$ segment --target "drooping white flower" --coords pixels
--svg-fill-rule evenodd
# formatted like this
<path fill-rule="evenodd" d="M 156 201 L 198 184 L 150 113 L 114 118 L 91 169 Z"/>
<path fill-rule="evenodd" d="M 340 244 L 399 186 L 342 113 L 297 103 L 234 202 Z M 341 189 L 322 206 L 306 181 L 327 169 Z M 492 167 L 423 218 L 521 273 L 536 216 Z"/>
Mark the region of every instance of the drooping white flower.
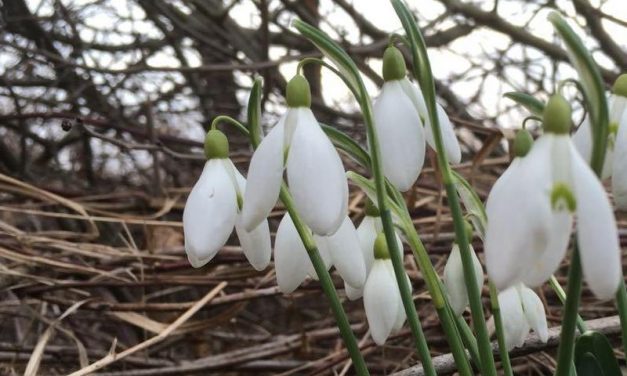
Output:
<path fill-rule="evenodd" d="M 611 297 L 617 289 L 621 274 L 617 227 L 612 209 L 605 190 L 596 176 L 577 151 L 568 135 L 570 124 L 570 107 L 561 96 L 553 96 L 547 105 L 544 118 L 545 134 L 536 141 L 528 155 L 516 159 L 496 183 L 490 193 L 486 207 L 488 219 L 485 245 L 486 263 L 488 274 L 497 287 L 502 290 L 519 282 L 535 287 L 546 281 L 559 265 L 566 251 L 572 230 L 573 214 L 577 215 L 577 239 L 582 261 L 583 272 L 588 285 L 597 297 L 604 299 Z"/>
<path fill-rule="evenodd" d="M 507 350 L 511 351 L 514 347 L 518 347 L 522 346 L 531 328 L 536 333 L 545 344 L 548 339 L 548 330 L 544 306 L 542 302 L 535 292 L 522 284 L 518 284 L 500 292 L 498 298 Z"/>
<path fill-rule="evenodd" d="M 356 230 L 366 269 L 366 276 L 368 275 L 374 262 L 374 254 L 373 249 L 375 240 L 381 229 L 380 217 L 377 215 L 369 215 L 366 212 L 366 215 Z M 346 295 L 351 300 L 359 299 L 363 294 L 363 286 L 359 288 L 354 287 L 345 281 L 344 284 Z"/>
<path fill-rule="evenodd" d="M 429 116 L 423 95 L 418 87 L 409 81 L 406 75 L 405 63 L 401 53 L 397 48 L 390 46 L 385 51 L 383 61 L 383 74 L 385 82 L 381 89 L 381 93 L 374 105 L 373 112 L 381 153 L 382 163 L 385 176 L 401 191 L 409 190 L 419 175 L 424 163 L 426 142 L 435 150 L 435 144 L 429 120 Z M 453 163 L 459 163 L 461 159 L 461 150 L 450 121 L 444 110 L 440 105 L 436 103 L 439 122 L 442 133 L 444 146 L 448 159 Z"/>
<path fill-rule="evenodd" d="M 324 249 L 324 253 L 329 255 L 329 258 L 344 281 L 349 285 L 356 289 L 362 289 L 366 279 L 366 265 L 357 232 L 350 218 L 347 216 L 340 227 L 335 234 L 328 236 L 313 235 L 319 249 Z"/>
<path fill-rule="evenodd" d="M 315 270 L 305 247 L 289 214 L 287 212 L 282 219 L 277 230 L 275 241 L 274 255 L 275 269 L 279 289 L 284 293 L 292 293 L 307 277 L 318 278 Z M 319 252 L 328 270 L 331 266 L 330 256 L 326 253 L 326 248 L 319 248 Z"/>
<path fill-rule="evenodd" d="M 309 107 L 310 103 L 309 85 L 303 76 L 298 75 L 288 83 L 288 111 L 262 141 L 253 155 L 249 169 L 247 189 L 244 196 L 243 218 L 242 223 L 246 229 L 254 228 L 268 216 L 278 199 L 284 168 L 286 168 L 289 189 L 294 199 L 295 206 L 299 214 L 314 233 L 321 235 L 330 235 L 337 231 L 347 214 L 348 188 L 345 171 L 338 153 L 320 127 Z"/>
<path fill-rule="evenodd" d="M 609 95 L 608 99 L 609 115 L 609 129 L 607 146 L 602 175 L 603 180 L 612 176 L 612 189 L 617 207 L 620 209 L 627 209 L 627 74 L 622 74 L 616 81 L 612 89 L 613 93 Z M 593 134 L 591 124 L 587 115 L 582 124 L 573 136 L 573 141 L 578 150 L 586 161 L 590 162 L 592 156 L 593 142 Z"/>
<path fill-rule="evenodd" d="M 460 250 L 458 245 L 455 242 L 444 269 L 443 280 L 449 299 L 450 304 L 453 311 L 456 315 L 460 315 L 468 305 L 469 301 L 466 284 L 464 277 L 464 270 Z M 475 270 L 476 282 L 479 290 L 483 284 L 484 280 L 483 270 L 480 262 L 473 248 L 469 245 L 472 256 L 473 266 Z"/>
<path fill-rule="evenodd" d="M 363 296 L 364 302 L 364 307 L 372 338 L 379 345 L 383 345 L 391 333 L 400 329 L 405 321 L 406 315 L 394 272 L 392 263 L 389 257 L 384 234 L 380 233 L 375 241 L 374 249 L 375 259 L 365 284 Z"/>
<path fill-rule="evenodd" d="M 228 157 L 228 142 L 222 132 L 213 129 L 207 133 L 206 152 L 208 159 L 201 175 L 189 195 L 184 210 L 183 219 L 185 242 L 185 248 L 190 264 L 197 269 L 209 262 L 226 243 L 235 227 L 241 246 L 246 257 L 253 267 L 258 270 L 264 270 L 269 263 L 271 254 L 270 234 L 267 220 L 262 221 L 250 231 L 245 230 L 241 224 L 241 218 L 239 204 L 246 185 L 246 180 L 239 172 Z"/>

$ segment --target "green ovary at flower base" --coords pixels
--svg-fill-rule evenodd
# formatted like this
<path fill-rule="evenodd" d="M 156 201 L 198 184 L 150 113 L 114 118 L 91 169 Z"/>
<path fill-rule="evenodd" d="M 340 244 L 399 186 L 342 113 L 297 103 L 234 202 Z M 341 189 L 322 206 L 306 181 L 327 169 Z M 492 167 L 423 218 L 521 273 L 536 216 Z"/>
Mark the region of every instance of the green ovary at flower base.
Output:
<path fill-rule="evenodd" d="M 348 187 L 344 168 L 338 153 L 322 130 L 309 107 L 310 101 L 309 86 L 303 76 L 297 75 L 289 82 L 287 96 L 288 110 L 276 125 L 260 143 L 251 160 L 248 176 L 248 184 L 244 197 L 244 205 L 242 211 L 243 223 L 246 229 L 254 228 L 269 215 L 277 201 L 282 183 L 283 171 L 287 169 L 288 186 L 297 210 L 305 222 L 317 235 L 331 235 L 337 231 L 347 215 Z"/>
<path fill-rule="evenodd" d="M 241 213 L 241 198 L 245 189 L 246 181 L 236 168 L 228 157 L 228 140 L 222 132 L 214 129 L 208 132 L 205 141 L 205 154 L 208 158 L 201 175 L 190 193 L 185 206 L 183 217 L 185 244 L 185 250 L 192 266 L 198 268 L 209 262 L 226 243 L 235 227 L 236 232 L 245 255 L 253 267 L 258 270 L 266 269 L 270 261 L 271 251 L 270 234 L 267 220 L 263 220 L 250 231 L 246 230 L 242 224 Z"/>
<path fill-rule="evenodd" d="M 627 74 L 622 74 L 616 81 L 612 89 L 612 93 L 608 97 L 609 119 L 609 130 L 607 148 L 602 173 L 602 179 L 612 178 L 612 190 L 614 195 L 616 206 L 620 209 L 627 209 Z M 573 140 L 578 150 L 586 161 L 590 162 L 592 151 L 592 130 L 589 118 L 587 115 L 583 122 L 577 131 L 573 134 Z"/>
<path fill-rule="evenodd" d="M 610 299 L 617 290 L 621 278 L 620 259 L 617 228 L 612 208 L 602 185 L 594 173 L 575 148 L 568 133 L 570 125 L 570 106 L 560 95 L 553 95 L 546 106 L 544 115 L 545 133 L 535 143 L 526 156 L 515 158 L 509 167 L 493 186 L 486 205 L 488 220 L 485 243 L 486 265 L 489 277 L 500 291 L 521 282 L 533 288 L 545 282 L 558 267 L 566 253 L 572 229 L 573 215 L 577 215 L 577 239 L 581 255 L 584 274 L 590 288 L 599 299 Z"/>

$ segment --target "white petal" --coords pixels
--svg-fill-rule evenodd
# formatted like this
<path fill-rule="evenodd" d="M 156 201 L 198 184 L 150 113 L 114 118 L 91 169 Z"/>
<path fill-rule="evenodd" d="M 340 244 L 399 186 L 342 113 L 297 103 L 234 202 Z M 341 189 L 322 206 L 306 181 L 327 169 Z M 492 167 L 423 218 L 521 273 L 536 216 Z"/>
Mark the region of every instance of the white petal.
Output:
<path fill-rule="evenodd" d="M 502 291 L 498 295 L 498 299 L 501 315 L 501 319 L 503 324 L 504 334 L 507 350 L 510 351 L 515 347 L 521 345 L 529 330 L 529 326 L 527 322 L 516 286 L 514 286 Z"/>
<path fill-rule="evenodd" d="M 354 225 L 348 216 L 347 216 L 336 233 L 326 238 L 331 259 L 333 264 L 342 278 L 350 285 L 357 288 L 363 287 L 366 279 L 366 268 L 363 255 Z"/>
<path fill-rule="evenodd" d="M 545 311 L 543 303 L 534 291 L 523 285 L 519 285 L 518 289 L 523 309 L 528 325 L 537 333 L 541 340 L 545 343 L 548 341 L 548 329 Z"/>
<path fill-rule="evenodd" d="M 612 184 L 612 191 L 614 196 L 614 200 L 617 207 L 622 210 L 627 209 L 627 111 L 625 111 L 620 122 L 615 142 L 614 154 Z"/>
<path fill-rule="evenodd" d="M 241 216 L 238 216 L 235 227 L 238 238 L 243 251 L 247 259 L 256 270 L 260 271 L 266 268 L 269 264 L 271 256 L 271 243 L 269 227 L 267 219 L 263 221 L 251 232 L 245 230 L 241 223 Z"/>
<path fill-rule="evenodd" d="M 575 194 L 577 205 L 577 236 L 584 275 L 589 287 L 599 299 L 610 299 L 617 290 L 622 274 L 617 227 L 613 211 L 604 188 L 592 171 L 576 151 L 573 145 L 571 152 Z"/>
<path fill-rule="evenodd" d="M 380 218 L 366 215 L 356 230 L 366 267 L 366 272 L 368 273 L 374 261 L 374 243 L 378 234 L 381 230 L 376 228 L 379 226 Z"/>
<path fill-rule="evenodd" d="M 485 244 L 486 266 L 488 274 L 499 290 L 503 290 L 521 280 L 521 275 L 532 262 L 537 250 L 545 250 L 552 232 L 551 222 L 552 214 L 550 203 L 550 191 L 552 187 L 552 181 L 550 160 L 552 139 L 541 137 L 534 145 L 531 151 L 524 159 L 516 158 L 502 176 L 497 180 L 490 193 L 486 206 L 488 219 Z"/>
<path fill-rule="evenodd" d="M 325 265 L 327 270 L 329 270 L 333 264 L 331 256 L 331 250 L 329 242 L 327 237 L 314 234 L 313 233 L 313 237 L 317 247 L 319 253 Z M 319 278 L 312 263 L 310 261 L 308 275 L 313 279 L 317 281 Z"/>
<path fill-rule="evenodd" d="M 385 260 L 375 260 L 371 271 L 364 287 L 364 306 L 367 319 L 373 339 L 378 345 L 383 345 L 391 332 L 397 319 L 398 303 L 398 289 L 395 279 L 390 274 L 385 264 Z"/>
<path fill-rule="evenodd" d="M 451 307 L 456 315 L 462 314 L 469 301 L 464 275 L 463 265 L 460 250 L 458 245 L 454 244 L 444 269 L 443 280 L 446 290 L 448 294 Z M 475 251 L 471 248 L 473 264 L 475 271 L 477 287 L 481 288 L 484 280 L 483 271 L 480 262 L 477 257 Z"/>
<path fill-rule="evenodd" d="M 337 152 L 328 138 L 321 129 L 309 108 L 298 108 L 291 111 L 298 111 L 298 123 L 294 132 L 287 161 L 287 173 L 289 188 L 293 196 L 296 208 L 306 224 L 318 235 L 331 235 L 338 229 L 347 214 L 348 192 L 348 186 L 344 168 Z"/>
<path fill-rule="evenodd" d="M 246 230 L 251 231 L 259 225 L 270 213 L 275 205 L 279 195 L 282 180 L 284 165 L 284 141 L 285 115 L 262 141 L 253 155 L 250 163 L 242 213 L 242 224 Z"/>
<path fill-rule="evenodd" d="M 410 100 L 404 92 L 399 80 L 385 82 L 383 86 L 381 93 L 374 105 L 373 111 L 377 135 L 381 152 L 381 161 L 385 176 L 401 191 L 408 191 L 416 180 L 423 166 L 425 154 L 425 141 L 424 130 L 418 114 Z"/>
<path fill-rule="evenodd" d="M 410 99 L 412 103 L 416 109 L 421 119 L 423 124 L 426 123 L 424 119 L 428 119 L 428 112 L 424 98 L 424 97 L 419 87 L 415 84 L 411 82 L 408 78 L 400 79 L 401 86 L 404 92 Z"/>
<path fill-rule="evenodd" d="M 306 250 L 288 213 L 286 213 L 280 223 L 276 234 L 274 254 L 275 266 L 277 281 L 280 290 L 284 293 L 289 293 L 293 291 L 306 279 L 311 263 Z"/>
<path fill-rule="evenodd" d="M 361 288 L 355 288 L 344 282 L 344 287 L 347 298 L 352 301 L 356 300 L 362 297 L 363 295 L 363 287 Z"/>
<path fill-rule="evenodd" d="M 393 331 L 397 331 L 401 329 L 407 317 L 400 293 L 400 291 L 397 286 L 396 290 L 398 302 L 398 306 L 396 319 L 394 324 Z M 393 265 L 391 260 L 386 260 L 386 266 L 391 277 L 396 281 Z M 405 274 L 406 279 L 411 291 L 414 291 L 412 286 L 411 281 L 406 273 Z"/>
<path fill-rule="evenodd" d="M 199 179 L 188 196 L 183 215 L 183 220 L 185 240 L 185 249 L 191 265 L 196 268 L 200 267 L 210 261 L 229 238 L 236 220 L 237 211 L 236 194 L 229 176 L 224 167 L 223 161 L 218 159 L 211 159 L 206 163 Z"/>
<path fill-rule="evenodd" d="M 437 111 L 440 128 L 442 135 L 444 148 L 448 159 L 450 163 L 457 164 L 461 162 L 461 149 L 452 124 L 448 116 L 442 106 L 436 103 L 436 107 Z M 430 121 L 425 121 L 426 138 L 428 143 L 434 151 L 436 148 L 434 137 L 431 126 Z"/>

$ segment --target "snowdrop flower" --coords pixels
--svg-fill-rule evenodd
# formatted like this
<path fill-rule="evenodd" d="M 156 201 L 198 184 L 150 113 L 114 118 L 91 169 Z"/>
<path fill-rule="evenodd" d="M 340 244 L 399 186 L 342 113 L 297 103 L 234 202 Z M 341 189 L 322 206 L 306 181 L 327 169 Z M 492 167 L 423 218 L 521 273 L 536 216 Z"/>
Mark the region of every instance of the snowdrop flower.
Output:
<path fill-rule="evenodd" d="M 383 345 L 391 333 L 400 329 L 405 321 L 406 315 L 396 280 L 385 237 L 384 233 L 379 233 L 374 244 L 374 253 L 375 259 L 365 284 L 363 293 L 365 312 L 373 340 L 379 345 Z M 398 245 L 402 250 L 402 244 Z"/>
<path fill-rule="evenodd" d="M 373 108 L 374 120 L 381 152 L 382 163 L 385 176 L 401 191 L 408 191 L 416 180 L 423 166 L 426 146 L 425 141 L 435 150 L 435 144 L 430 125 L 428 113 L 424 98 L 419 88 L 409 81 L 406 75 L 406 67 L 404 59 L 400 51 L 395 46 L 391 46 L 386 49 L 383 59 L 383 76 L 385 81 L 380 94 Z M 437 111 L 447 157 L 453 163 L 459 163 L 461 159 L 461 151 L 451 123 L 443 108 L 438 103 Z"/>
<path fill-rule="evenodd" d="M 444 269 L 443 282 L 446 288 L 447 293 L 452 310 L 457 315 L 461 315 L 469 303 L 469 301 L 466 284 L 464 277 L 464 273 L 462 260 L 459 247 L 455 242 Z M 484 279 L 483 270 L 480 262 L 473 248 L 469 245 L 472 256 L 473 266 L 475 270 L 476 282 L 479 289 L 483 285 Z"/>
<path fill-rule="evenodd" d="M 350 219 L 346 217 L 335 234 L 328 236 L 313 235 L 319 252 L 328 270 L 333 264 L 344 281 L 357 289 L 362 289 L 366 279 L 366 264 L 364 260 L 355 228 Z M 286 213 L 280 223 L 276 235 L 274 255 L 276 276 L 279 289 L 284 293 L 292 292 L 308 277 L 317 279 L 317 275 L 306 249 L 289 214 Z"/>
<path fill-rule="evenodd" d="M 498 298 L 507 349 L 510 352 L 514 347 L 518 347 L 522 346 L 531 328 L 540 338 L 545 344 L 548 339 L 548 330 L 544 306 L 542 302 L 535 292 L 522 284 L 518 284 L 503 291 L 498 294 Z"/>
<path fill-rule="evenodd" d="M 205 152 L 207 159 L 202 174 L 194 186 L 187 200 L 184 210 L 183 219 L 185 242 L 185 248 L 190 264 L 196 268 L 203 266 L 211 260 L 229 239 L 234 227 L 245 255 L 248 260 L 255 269 L 262 270 L 269 264 L 271 253 L 270 233 L 267 221 L 262 221 L 249 231 L 242 226 L 240 213 L 241 199 L 247 181 L 237 170 L 228 156 L 228 141 L 225 135 L 218 130 L 210 130 L 207 134 L 205 142 Z"/>
<path fill-rule="evenodd" d="M 565 254 L 572 230 L 573 215 L 577 214 L 577 237 L 584 275 L 589 287 L 598 298 L 605 299 L 612 297 L 618 287 L 621 276 L 620 252 L 616 222 L 607 194 L 597 177 L 577 151 L 568 135 L 571 122 L 571 108 L 562 96 L 554 95 L 547 104 L 543 118 L 545 133 L 535 143 L 526 156 L 516 158 L 492 188 L 486 206 L 488 220 L 485 245 L 486 263 L 489 276 L 500 291 L 520 281 L 533 288 L 546 281 L 559 265 Z"/>
<path fill-rule="evenodd" d="M 612 180 L 614 193 L 617 204 L 621 209 L 627 207 L 627 128 L 627 94 L 627 74 L 622 74 L 616 81 L 612 89 L 613 93 L 609 95 L 608 99 L 609 113 L 609 129 L 608 140 L 602 175 L 602 180 L 617 175 Z M 576 147 L 586 161 L 590 162 L 592 156 L 593 142 L 592 128 L 587 115 L 582 124 L 573 135 L 573 140 Z"/>
<path fill-rule="evenodd" d="M 268 216 L 277 200 L 283 179 L 283 170 L 287 168 L 287 178 L 290 192 L 293 196 L 296 209 L 305 222 L 317 235 L 331 235 L 337 231 L 347 214 L 348 188 L 345 171 L 338 153 L 322 130 L 309 107 L 311 102 L 309 85 L 303 75 L 297 75 L 287 84 L 287 97 L 288 111 L 262 141 L 251 159 L 242 213 L 242 222 L 245 229 L 253 229 Z"/>
<path fill-rule="evenodd" d="M 366 276 L 368 275 L 374 262 L 374 243 L 378 233 L 382 231 L 382 226 L 379 211 L 369 198 L 368 198 L 365 209 L 365 215 L 356 231 L 366 268 Z M 363 288 L 356 288 L 345 282 L 344 285 L 346 294 L 349 300 L 356 300 L 363 296 Z"/>

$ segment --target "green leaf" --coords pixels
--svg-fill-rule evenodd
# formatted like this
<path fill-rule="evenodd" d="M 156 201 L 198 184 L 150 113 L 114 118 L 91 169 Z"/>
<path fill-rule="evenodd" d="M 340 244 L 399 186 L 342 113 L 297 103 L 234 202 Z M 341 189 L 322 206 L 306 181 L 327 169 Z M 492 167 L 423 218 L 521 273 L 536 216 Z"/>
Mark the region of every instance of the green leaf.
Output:
<path fill-rule="evenodd" d="M 606 337 L 602 333 L 589 331 L 580 336 L 577 340 L 575 346 L 575 362 L 579 376 L 584 375 L 592 375 L 621 376 L 621 371 L 618 362 L 615 356 L 611 345 Z M 580 373 L 579 369 L 580 364 L 584 366 L 586 371 L 593 368 L 590 357 L 594 358 L 600 368 L 601 373 Z"/>
<path fill-rule="evenodd" d="M 537 116 L 542 116 L 544 110 L 545 104 L 539 100 L 532 96 L 528 94 L 520 92 L 509 92 L 504 94 L 504 97 L 508 98 L 521 105 L 533 114 Z"/>
<path fill-rule="evenodd" d="M 471 186 L 461 175 L 454 171 L 452 171 L 453 183 L 467 212 L 470 214 L 470 220 L 473 226 L 478 233 L 482 240 L 484 239 L 487 222 L 487 215 L 483 203 Z"/>
<path fill-rule="evenodd" d="M 357 67 L 353 61 L 345 51 L 325 33 L 301 20 L 295 19 L 292 24 L 303 36 L 309 40 L 322 52 L 324 56 L 331 60 L 337 66 L 349 88 L 357 97 L 359 102 L 359 89 L 362 80 Z"/>
<path fill-rule="evenodd" d="M 604 86 L 600 72 L 589 51 L 565 20 L 558 12 L 552 12 L 548 18 L 564 42 L 566 46 L 567 53 L 571 62 L 577 71 L 584 91 L 584 96 L 589 114 L 593 131 L 593 147 L 591 161 L 591 166 L 599 177 L 603 167 L 609 129 L 609 118 Z"/>
<path fill-rule="evenodd" d="M 353 171 L 348 171 L 346 174 L 348 179 L 350 180 L 362 190 L 365 192 L 369 199 L 376 203 L 377 202 L 376 195 L 376 190 L 375 185 L 373 181 Z M 385 195 L 385 203 L 391 210 L 395 219 L 399 220 L 404 217 L 401 208 L 387 195 Z"/>
<path fill-rule="evenodd" d="M 341 131 L 329 125 L 321 124 L 323 130 L 331 140 L 336 147 L 343 151 L 364 168 L 370 169 L 371 163 L 370 157 L 363 147 L 353 140 L 352 138 Z"/>
<path fill-rule="evenodd" d="M 605 375 L 599 362 L 592 353 L 585 353 L 575 361 L 575 365 L 576 371 L 577 376 L 605 376 Z"/>
<path fill-rule="evenodd" d="M 261 99 L 263 79 L 261 77 L 257 77 L 254 81 L 249 97 L 247 112 L 247 116 L 250 140 L 252 145 L 256 148 L 262 138 L 261 123 Z"/>

